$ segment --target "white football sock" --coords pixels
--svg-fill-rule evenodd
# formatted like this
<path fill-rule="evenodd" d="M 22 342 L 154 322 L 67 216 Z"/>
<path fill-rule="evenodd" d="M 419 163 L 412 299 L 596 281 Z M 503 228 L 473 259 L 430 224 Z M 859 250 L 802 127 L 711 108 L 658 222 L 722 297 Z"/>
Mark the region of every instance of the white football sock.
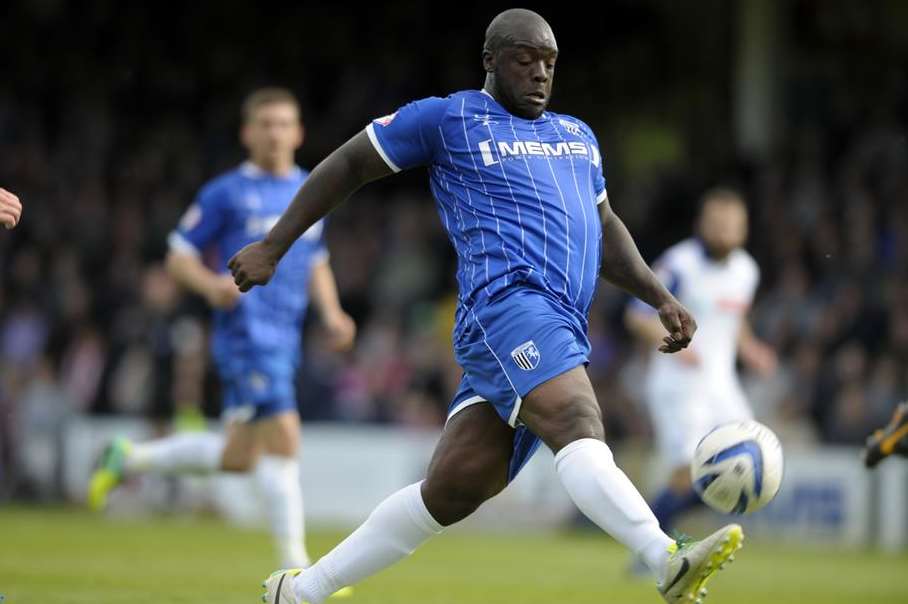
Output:
<path fill-rule="evenodd" d="M 224 441 L 223 437 L 217 434 L 207 432 L 178 433 L 168 437 L 132 445 L 124 462 L 124 468 L 128 473 L 141 472 L 178 473 L 208 473 L 220 470 Z"/>
<path fill-rule="evenodd" d="M 296 577 L 294 584 L 295 593 L 303 601 L 313 604 L 320 604 L 333 593 L 343 587 L 354 584 L 408 556 L 420 545 L 431 537 L 441 532 L 443 528 L 429 513 L 421 497 L 421 482 L 406 487 L 393 494 L 379 504 L 364 523 L 343 541 L 311 567 Z"/>
<path fill-rule="evenodd" d="M 596 439 L 584 438 L 568 444 L 555 455 L 555 467 L 562 483 L 578 508 L 592 521 L 642 558 L 656 577 L 661 579 L 668 556 L 668 548 L 674 541 L 660 530 L 658 522 L 645 501 L 625 474 L 615 465 L 612 453 L 605 443 Z"/>
<path fill-rule="evenodd" d="M 309 567 L 310 561 L 304 545 L 304 517 L 303 500 L 298 459 L 294 457 L 265 455 L 259 461 L 255 472 L 257 481 L 265 500 L 270 527 L 278 552 L 282 568 Z"/>

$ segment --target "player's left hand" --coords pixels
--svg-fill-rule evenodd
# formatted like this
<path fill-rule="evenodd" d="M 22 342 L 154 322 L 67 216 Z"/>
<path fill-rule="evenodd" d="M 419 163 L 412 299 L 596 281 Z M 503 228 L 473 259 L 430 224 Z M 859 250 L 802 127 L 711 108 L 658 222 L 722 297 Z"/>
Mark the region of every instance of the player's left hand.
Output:
<path fill-rule="evenodd" d="M 7 229 L 11 229 L 17 225 L 21 216 L 22 210 L 22 206 L 18 197 L 14 194 L 0 187 L 0 223 Z"/>
<path fill-rule="evenodd" d="M 241 292 L 247 292 L 254 286 L 267 284 L 275 272 L 278 260 L 263 241 L 257 241 L 244 247 L 231 258 L 227 265 L 234 277 L 234 281 L 239 288 Z"/>
<path fill-rule="evenodd" d="M 664 353 L 674 353 L 688 347 L 697 328 L 696 322 L 688 310 L 674 298 L 658 307 L 658 316 L 663 325 L 670 334 L 663 339 L 663 343 L 658 350 Z"/>
<path fill-rule="evenodd" d="M 323 323 L 327 333 L 330 347 L 334 350 L 340 352 L 346 351 L 352 348 L 356 333 L 356 325 L 353 319 L 346 313 L 341 310 L 327 315 L 323 318 Z"/>

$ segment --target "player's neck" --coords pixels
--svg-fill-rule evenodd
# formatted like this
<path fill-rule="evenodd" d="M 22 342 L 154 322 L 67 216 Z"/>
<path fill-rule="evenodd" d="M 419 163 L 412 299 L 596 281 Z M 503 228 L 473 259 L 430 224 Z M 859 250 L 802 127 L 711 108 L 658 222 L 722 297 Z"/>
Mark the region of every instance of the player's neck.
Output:
<path fill-rule="evenodd" d="M 273 176 L 280 177 L 287 177 L 294 171 L 295 165 L 292 158 L 276 160 L 272 160 L 265 158 L 250 157 L 248 161 L 258 169 Z"/>
<path fill-rule="evenodd" d="M 708 245 L 702 237 L 698 235 L 696 239 L 699 244 L 700 245 L 704 255 L 710 260 L 717 263 L 722 263 L 728 260 L 734 251 L 734 249 L 728 250 L 717 250 Z"/>

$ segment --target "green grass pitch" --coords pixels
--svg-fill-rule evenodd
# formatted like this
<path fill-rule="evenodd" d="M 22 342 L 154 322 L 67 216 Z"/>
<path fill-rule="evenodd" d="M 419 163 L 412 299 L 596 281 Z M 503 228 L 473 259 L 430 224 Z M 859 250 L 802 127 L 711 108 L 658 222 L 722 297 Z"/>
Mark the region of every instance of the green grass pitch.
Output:
<path fill-rule="evenodd" d="M 181 518 L 114 520 L 94 517 L 78 509 L 0 508 L 0 591 L 7 604 L 258 604 L 261 581 L 272 568 L 272 552 L 267 534 L 230 528 L 216 521 Z M 604 604 L 655 603 L 662 601 L 648 582 L 629 580 L 624 572 L 627 560 L 624 550 L 612 541 L 593 534 L 485 535 L 455 530 L 430 542 L 409 559 L 358 586 L 350 604 Z M 840 552 L 830 548 L 798 548 L 746 543 L 735 563 L 712 579 L 707 603 L 726 604 L 908 604 L 908 555 L 895 556 L 865 552 Z M 343 535 L 335 532 L 313 532 L 309 540 L 311 552 L 321 554 Z"/>

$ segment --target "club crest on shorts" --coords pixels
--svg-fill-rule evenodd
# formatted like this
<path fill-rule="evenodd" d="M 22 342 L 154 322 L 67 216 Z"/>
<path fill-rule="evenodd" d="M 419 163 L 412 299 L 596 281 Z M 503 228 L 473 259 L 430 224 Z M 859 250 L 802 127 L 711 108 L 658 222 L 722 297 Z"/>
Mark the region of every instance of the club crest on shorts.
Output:
<path fill-rule="evenodd" d="M 541 354 L 533 341 L 531 340 L 520 345 L 511 352 L 511 356 L 514 361 L 522 370 L 529 371 L 535 369 L 538 365 L 541 358 Z"/>

